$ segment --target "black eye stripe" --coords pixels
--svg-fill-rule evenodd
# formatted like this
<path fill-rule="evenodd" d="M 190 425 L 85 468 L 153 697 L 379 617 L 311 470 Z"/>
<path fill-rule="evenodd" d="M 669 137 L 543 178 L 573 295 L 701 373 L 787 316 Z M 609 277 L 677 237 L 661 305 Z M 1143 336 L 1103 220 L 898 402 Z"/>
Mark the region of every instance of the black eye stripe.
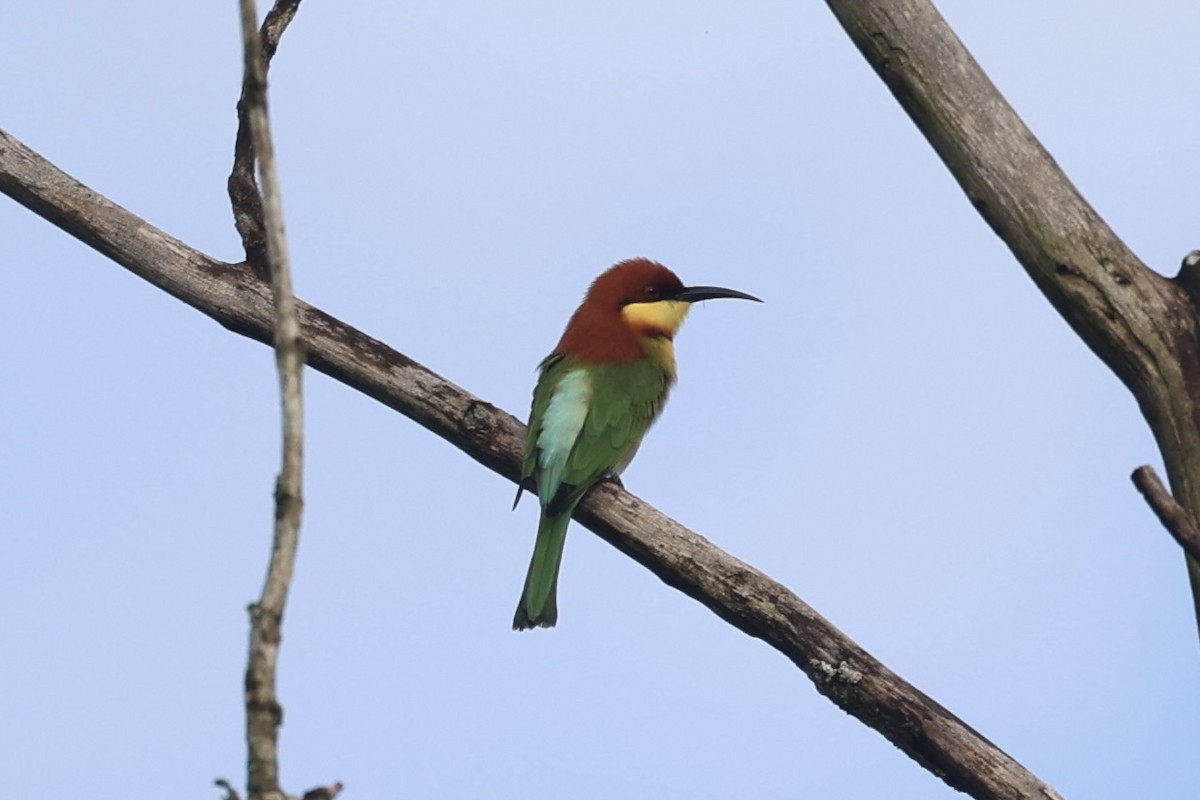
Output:
<path fill-rule="evenodd" d="M 631 303 L 654 302 L 674 297 L 679 291 L 673 286 L 656 283 L 646 285 L 641 289 L 635 292 L 632 296 L 628 296 L 620 301 L 620 306 L 623 307 Z"/>

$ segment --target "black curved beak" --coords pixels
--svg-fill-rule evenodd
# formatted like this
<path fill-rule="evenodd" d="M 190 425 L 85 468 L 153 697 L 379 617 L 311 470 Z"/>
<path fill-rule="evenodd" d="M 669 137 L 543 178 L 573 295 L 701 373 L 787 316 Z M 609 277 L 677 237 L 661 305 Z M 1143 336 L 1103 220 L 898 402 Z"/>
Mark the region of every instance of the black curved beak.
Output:
<path fill-rule="evenodd" d="M 764 301 L 754 296 L 735 290 L 720 287 L 706 286 L 695 286 L 693 287 L 686 287 L 678 294 L 670 299 L 674 300 L 691 303 L 707 300 L 725 298 L 740 299 L 758 302 Z"/>

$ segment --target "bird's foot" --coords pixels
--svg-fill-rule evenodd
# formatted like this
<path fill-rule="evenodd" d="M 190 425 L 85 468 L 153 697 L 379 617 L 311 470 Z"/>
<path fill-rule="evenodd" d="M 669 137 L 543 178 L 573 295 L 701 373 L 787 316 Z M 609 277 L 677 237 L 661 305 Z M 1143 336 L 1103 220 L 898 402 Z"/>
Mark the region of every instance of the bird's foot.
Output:
<path fill-rule="evenodd" d="M 599 481 L 615 484 L 618 487 L 623 489 L 624 487 L 623 483 L 618 473 L 610 470 L 605 472 L 600 476 Z"/>

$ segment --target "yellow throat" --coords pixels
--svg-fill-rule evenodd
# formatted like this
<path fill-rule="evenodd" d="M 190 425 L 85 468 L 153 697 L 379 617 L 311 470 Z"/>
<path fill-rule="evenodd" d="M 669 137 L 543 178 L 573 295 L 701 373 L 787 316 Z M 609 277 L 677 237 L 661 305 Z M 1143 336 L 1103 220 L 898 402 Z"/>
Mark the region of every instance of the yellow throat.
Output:
<path fill-rule="evenodd" d="M 684 322 L 691 307 L 690 303 L 672 300 L 660 300 L 652 302 L 630 303 L 621 308 L 622 319 L 637 333 L 646 356 L 656 361 L 673 379 L 676 371 L 673 338 Z"/>

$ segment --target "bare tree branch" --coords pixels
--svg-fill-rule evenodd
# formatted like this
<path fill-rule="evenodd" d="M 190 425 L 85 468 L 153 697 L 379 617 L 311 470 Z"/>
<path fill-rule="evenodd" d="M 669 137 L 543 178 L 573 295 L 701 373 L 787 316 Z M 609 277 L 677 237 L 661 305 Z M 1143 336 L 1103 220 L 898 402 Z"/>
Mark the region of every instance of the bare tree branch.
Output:
<path fill-rule="evenodd" d="M 882 735 L 948 784 L 977 798 L 1059 798 L 1058 793 L 946 709 L 885 667 L 777 581 L 729 555 L 617 486 L 603 483 L 590 493 L 576 512 L 576 519 L 674 587 L 704 604 L 731 625 L 770 644 L 804 671 L 823 695 Z M 0 131 L 0 190 L 127 268 L 238 333 L 263 342 L 271 342 L 273 313 L 268 288 L 245 270 L 215 260 L 179 242 L 67 176 L 8 135 Z M 297 306 L 309 365 L 399 411 L 510 480 L 518 480 L 524 428 L 515 418 L 452 384 L 402 354 L 299 300 Z"/>
<path fill-rule="evenodd" d="M 328 786 L 314 788 L 309 790 L 302 796 L 301 800 L 334 800 L 341 792 L 344 785 L 340 782 L 336 782 Z"/>
<path fill-rule="evenodd" d="M 1191 558 L 1200 561 L 1200 530 L 1187 513 L 1175 500 L 1162 483 L 1154 469 L 1147 464 L 1136 469 L 1131 475 L 1131 479 L 1161 523 Z"/>
<path fill-rule="evenodd" d="M 1192 518 L 1200 518 L 1200 323 L 1186 290 L 1147 268 L 1094 211 L 993 85 L 929 0 L 826 0 L 847 33 L 945 163 L 981 216 L 1007 245 L 1045 296 L 1076 332 L 1132 391 L 1157 440 L 1172 484 Z M 1198 623 L 1200 619 L 1200 562 L 1188 560 Z"/>
<path fill-rule="evenodd" d="M 240 800 L 240 797 L 236 789 L 230 784 L 228 780 L 221 778 L 214 780 L 214 784 L 225 792 L 224 800 Z"/>
<path fill-rule="evenodd" d="M 242 241 L 248 265 L 262 280 L 270 280 L 270 274 L 267 267 L 266 238 L 261 197 L 255 175 L 254 144 L 250 122 L 248 96 L 252 88 L 250 71 L 245 69 L 241 96 L 237 105 L 238 128 L 235 137 L 234 160 L 232 171 L 227 181 L 227 190 L 230 197 L 236 228 Z M 265 83 L 267 69 L 277 50 L 282 35 L 297 12 L 301 0 L 277 0 L 264 19 L 260 30 L 259 49 L 262 55 L 263 72 L 262 79 Z"/>
<path fill-rule="evenodd" d="M 275 487 L 275 522 L 271 557 L 260 600 L 250 607 L 251 627 L 248 663 L 245 677 L 248 759 L 248 800 L 284 800 L 279 782 L 278 728 L 282 721 L 282 709 L 276 693 L 277 669 L 283 617 L 295 562 L 302 512 L 303 436 L 302 374 L 304 359 L 285 238 L 279 186 L 267 110 L 266 65 L 254 0 L 240 0 L 245 72 L 239 113 L 248 123 L 262 187 L 261 213 L 265 238 L 266 265 L 270 274 L 274 316 L 273 342 L 280 381 L 283 428 L 282 466 Z"/>

